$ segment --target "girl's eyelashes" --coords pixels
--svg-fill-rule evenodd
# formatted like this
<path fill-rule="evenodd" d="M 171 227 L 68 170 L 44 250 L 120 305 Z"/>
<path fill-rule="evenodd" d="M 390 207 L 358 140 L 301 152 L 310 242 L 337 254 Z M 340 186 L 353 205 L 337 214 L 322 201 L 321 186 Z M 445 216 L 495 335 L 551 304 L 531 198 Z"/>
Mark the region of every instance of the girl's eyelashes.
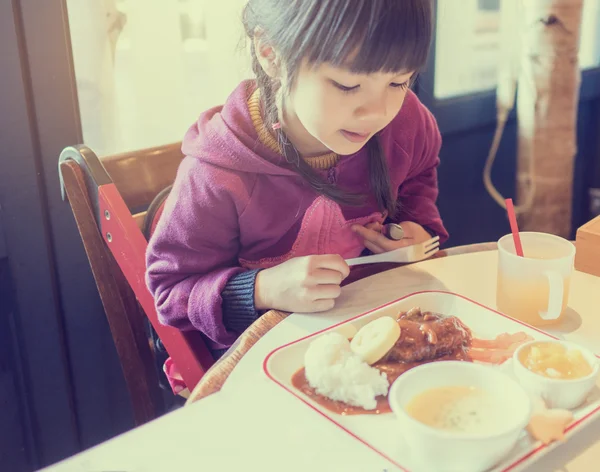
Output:
<path fill-rule="evenodd" d="M 359 88 L 360 86 L 361 85 L 350 86 L 346 86 L 337 82 L 333 80 L 331 80 L 332 84 L 337 88 L 342 91 L 348 93 Z"/>
<path fill-rule="evenodd" d="M 406 81 L 402 83 L 391 83 L 390 86 L 394 88 L 399 88 L 403 90 L 408 89 L 410 84 L 410 81 Z"/>
<path fill-rule="evenodd" d="M 345 93 L 349 93 L 356 90 L 360 88 L 360 85 L 350 86 L 346 86 L 335 81 L 331 79 L 331 83 L 338 89 Z M 390 87 L 394 88 L 398 88 L 404 90 L 408 89 L 410 85 L 410 80 L 400 83 L 390 83 Z"/>

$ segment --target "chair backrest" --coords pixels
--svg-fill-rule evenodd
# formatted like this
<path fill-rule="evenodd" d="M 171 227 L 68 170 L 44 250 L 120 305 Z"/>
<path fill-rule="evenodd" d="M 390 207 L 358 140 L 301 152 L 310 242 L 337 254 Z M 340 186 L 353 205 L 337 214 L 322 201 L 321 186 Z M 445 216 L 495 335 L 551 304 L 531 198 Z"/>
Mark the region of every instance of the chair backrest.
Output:
<path fill-rule="evenodd" d="M 161 191 L 173 184 L 178 167 L 183 157 L 180 142 L 159 147 L 114 155 L 100 158 L 100 161 L 118 190 L 125 203 L 133 214 L 137 224 L 141 228 L 144 222 L 147 208 Z"/>
<path fill-rule="evenodd" d="M 68 147 L 60 154 L 59 167 L 63 197 L 68 197 L 102 301 L 124 374 L 132 403 L 136 424 L 141 424 L 161 414 L 164 407 L 152 350 L 147 334 L 146 323 L 147 317 L 180 372 L 190 392 L 207 369 L 213 364 L 213 359 L 199 332 L 185 333 L 159 324 L 153 299 L 145 284 L 145 254 L 147 242 L 141 230 L 145 223 L 148 206 L 159 193 L 173 183 L 177 169 L 183 157 L 178 144 L 165 146 L 107 157 L 99 159 L 92 150 L 85 146 Z"/>

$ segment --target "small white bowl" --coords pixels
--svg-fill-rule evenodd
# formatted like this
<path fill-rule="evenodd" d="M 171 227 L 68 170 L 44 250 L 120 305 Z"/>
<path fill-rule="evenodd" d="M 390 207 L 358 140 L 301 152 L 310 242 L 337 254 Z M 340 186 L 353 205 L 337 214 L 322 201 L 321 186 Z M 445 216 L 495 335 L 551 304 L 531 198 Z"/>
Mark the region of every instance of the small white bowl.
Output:
<path fill-rule="evenodd" d="M 402 434 L 410 448 L 411 454 L 426 470 L 433 470 L 441 472 L 478 472 L 486 470 L 498 463 L 512 449 L 530 420 L 532 408 L 531 399 L 522 387 L 506 374 L 493 367 L 458 361 L 441 361 L 418 366 L 401 375 L 392 385 L 389 392 L 389 400 L 391 408 L 400 422 Z M 469 434 L 442 430 L 431 427 L 409 416 L 405 409 L 408 403 L 417 395 L 427 390 L 447 386 L 466 386 L 480 388 L 490 393 L 497 408 L 506 413 L 503 423 L 496 432 L 489 434 Z"/>
<path fill-rule="evenodd" d="M 531 394 L 542 398 L 548 408 L 572 409 L 581 405 L 587 398 L 596 383 L 599 371 L 599 365 L 598 358 L 590 351 L 576 344 L 558 340 L 538 340 L 526 343 L 519 347 L 513 354 L 513 365 L 514 373 L 520 384 Z M 537 343 L 549 343 L 560 344 L 569 349 L 576 349 L 580 351 L 592 368 L 592 373 L 585 377 L 574 379 L 559 379 L 549 378 L 531 371 L 525 367 L 519 359 L 520 353 L 529 346 Z"/>

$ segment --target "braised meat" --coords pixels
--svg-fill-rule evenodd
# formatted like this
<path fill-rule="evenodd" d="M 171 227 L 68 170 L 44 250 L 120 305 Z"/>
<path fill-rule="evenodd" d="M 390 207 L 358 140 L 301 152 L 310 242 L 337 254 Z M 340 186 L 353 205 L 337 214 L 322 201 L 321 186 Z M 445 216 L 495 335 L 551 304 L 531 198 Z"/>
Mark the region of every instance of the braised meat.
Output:
<path fill-rule="evenodd" d="M 401 329 L 401 336 L 392 348 L 380 362 L 384 363 L 395 362 L 409 363 L 436 359 L 467 349 L 472 339 L 471 330 L 457 318 L 452 316 L 446 316 L 430 312 L 422 312 L 418 307 L 405 313 L 401 313 L 397 320 Z"/>

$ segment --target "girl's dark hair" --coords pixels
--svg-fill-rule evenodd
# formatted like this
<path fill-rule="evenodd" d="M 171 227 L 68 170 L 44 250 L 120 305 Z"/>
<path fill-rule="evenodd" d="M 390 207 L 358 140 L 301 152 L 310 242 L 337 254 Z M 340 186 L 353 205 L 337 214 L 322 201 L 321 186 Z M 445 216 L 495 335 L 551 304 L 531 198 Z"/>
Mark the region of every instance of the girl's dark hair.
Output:
<path fill-rule="evenodd" d="M 265 73 L 257 59 L 253 38 L 259 29 L 278 54 L 279 66 L 288 73 L 288 81 L 293 87 L 300 65 L 305 59 L 310 66 L 317 66 L 323 63 L 346 67 L 355 73 L 394 72 L 418 71 L 425 66 L 432 36 L 432 0 L 249 0 L 245 8 L 243 17 L 246 34 L 250 38 L 253 68 L 261 94 L 267 128 L 277 121 L 276 95 L 279 85 Z M 286 159 L 315 191 L 339 203 L 357 205 L 364 201 L 364 195 L 349 194 L 334 184 L 323 180 L 298 154 L 280 130 L 279 136 Z M 395 213 L 396 203 L 391 185 L 388 166 L 379 138 L 375 136 L 367 144 L 370 156 L 369 165 L 371 189 L 381 210 L 387 210 L 390 216 Z"/>

